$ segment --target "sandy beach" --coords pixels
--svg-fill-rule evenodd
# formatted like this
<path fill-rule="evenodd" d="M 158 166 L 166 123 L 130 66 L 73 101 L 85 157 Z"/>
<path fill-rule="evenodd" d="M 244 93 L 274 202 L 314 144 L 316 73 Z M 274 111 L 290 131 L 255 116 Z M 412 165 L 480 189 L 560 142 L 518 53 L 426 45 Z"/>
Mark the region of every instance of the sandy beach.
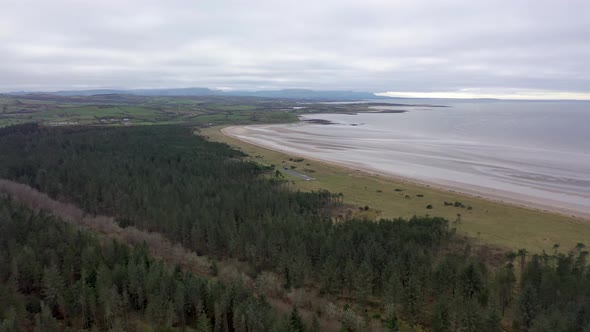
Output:
<path fill-rule="evenodd" d="M 388 143 L 386 151 L 373 145 L 370 139 L 347 139 L 335 136 L 326 126 L 306 123 L 294 124 L 237 126 L 222 128 L 224 134 L 251 144 L 297 156 L 346 167 L 352 169 L 422 185 L 460 193 L 533 209 L 552 212 L 583 219 L 590 220 L 590 194 L 575 192 L 567 192 L 567 182 L 562 186 L 563 179 L 534 179 L 529 173 L 523 172 L 516 174 L 513 168 L 510 178 L 501 172 L 489 171 L 493 169 L 492 165 L 486 165 L 483 160 L 476 161 L 477 168 L 486 170 L 477 175 L 470 167 L 460 166 L 466 161 L 457 162 L 458 156 L 466 158 L 463 151 L 449 152 L 437 165 L 433 164 L 431 159 L 424 159 L 411 152 L 412 146 L 405 141 L 403 147 Z M 412 172 L 412 167 L 416 169 L 423 167 L 438 167 L 444 171 L 442 177 L 424 176 L 431 170 Z M 554 181 L 555 185 L 543 185 L 548 181 Z M 421 154 L 428 154 L 431 150 L 423 150 Z M 509 168 L 504 160 L 504 168 Z M 417 151 L 424 147 L 416 146 Z M 431 163 L 427 165 L 419 165 L 426 162 Z M 460 180 L 453 180 L 454 175 Z"/>

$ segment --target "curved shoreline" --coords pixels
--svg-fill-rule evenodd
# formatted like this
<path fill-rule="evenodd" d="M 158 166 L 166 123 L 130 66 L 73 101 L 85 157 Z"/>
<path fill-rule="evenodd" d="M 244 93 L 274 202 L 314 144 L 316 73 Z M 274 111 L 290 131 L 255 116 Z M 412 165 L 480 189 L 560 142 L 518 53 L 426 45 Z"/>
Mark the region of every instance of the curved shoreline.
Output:
<path fill-rule="evenodd" d="M 271 144 L 263 144 L 258 140 L 247 136 L 247 131 L 249 126 L 229 126 L 220 129 L 220 132 L 227 136 L 237 139 L 243 142 L 257 146 L 266 149 L 283 153 L 294 156 L 307 158 L 315 161 L 364 173 L 370 176 L 377 176 L 438 190 L 503 204 L 539 212 L 555 214 L 588 222 L 590 221 L 590 212 L 568 208 L 563 208 L 556 206 L 556 202 L 549 200 L 544 200 L 542 203 L 539 198 L 535 201 L 515 197 L 516 193 L 505 192 L 500 190 L 472 185 L 468 186 L 457 183 L 446 183 L 442 184 L 425 180 L 398 175 L 374 169 L 368 166 L 353 162 L 342 162 L 319 157 L 315 155 L 307 154 L 296 148 L 287 145 L 281 146 L 275 146 Z"/>

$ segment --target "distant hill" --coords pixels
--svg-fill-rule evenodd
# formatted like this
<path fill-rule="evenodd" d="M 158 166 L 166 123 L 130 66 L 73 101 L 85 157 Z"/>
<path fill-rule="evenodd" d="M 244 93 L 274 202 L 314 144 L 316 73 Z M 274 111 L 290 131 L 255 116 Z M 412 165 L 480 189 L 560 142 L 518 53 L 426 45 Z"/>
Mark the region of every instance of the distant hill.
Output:
<path fill-rule="evenodd" d="M 261 91 L 249 91 L 243 90 L 229 91 L 217 90 L 206 88 L 180 88 L 178 89 L 134 89 L 130 90 L 108 89 L 79 90 L 48 92 L 41 92 L 44 94 L 49 94 L 63 96 L 79 96 L 108 95 L 117 94 L 147 96 L 244 96 L 274 98 L 297 99 L 328 100 L 353 100 L 376 99 L 387 99 L 388 97 L 377 96 L 373 93 L 367 92 L 345 91 L 323 91 L 303 89 L 265 90 Z M 9 94 L 16 95 L 28 94 L 32 92 L 17 92 Z"/>
<path fill-rule="evenodd" d="M 281 90 L 255 91 L 254 92 L 240 91 L 225 92 L 228 94 L 238 96 L 245 96 L 243 95 L 251 96 L 277 98 L 309 99 L 343 100 L 353 100 L 372 99 L 383 98 L 378 96 L 373 93 L 366 92 L 346 91 L 321 91 L 302 89 L 285 89 Z"/>
<path fill-rule="evenodd" d="M 179 89 L 138 89 L 130 90 L 108 89 L 80 90 L 49 92 L 53 94 L 64 96 L 87 96 L 94 95 L 117 94 L 139 95 L 144 96 L 193 96 L 216 95 L 221 91 L 204 88 L 181 88 Z"/>

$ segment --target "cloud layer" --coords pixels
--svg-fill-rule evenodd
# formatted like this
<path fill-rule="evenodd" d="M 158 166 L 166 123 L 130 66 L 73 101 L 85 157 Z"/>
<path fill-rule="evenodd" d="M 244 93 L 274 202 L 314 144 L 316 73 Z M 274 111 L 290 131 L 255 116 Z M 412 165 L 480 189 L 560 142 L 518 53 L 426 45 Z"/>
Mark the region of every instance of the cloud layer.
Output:
<path fill-rule="evenodd" d="M 304 0 L 293 1 L 273 0 L 202 0 L 116 0 L 87 1 L 77 0 L 3 0 L 0 13 L 0 90 L 44 90 L 86 88 L 133 88 L 201 86 L 241 89 L 294 88 L 332 89 L 350 89 L 380 92 L 425 93 L 457 93 L 478 91 L 485 95 L 530 93 L 552 95 L 589 96 L 590 90 L 590 2 L 585 0 L 555 1 L 486 1 Z"/>

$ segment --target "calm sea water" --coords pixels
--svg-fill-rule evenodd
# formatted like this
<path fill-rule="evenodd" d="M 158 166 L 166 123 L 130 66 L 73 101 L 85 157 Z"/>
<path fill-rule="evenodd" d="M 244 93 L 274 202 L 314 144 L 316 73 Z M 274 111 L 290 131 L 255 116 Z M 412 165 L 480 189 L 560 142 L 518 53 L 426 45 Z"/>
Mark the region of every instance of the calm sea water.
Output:
<path fill-rule="evenodd" d="M 449 107 L 401 106 L 390 109 L 406 110 L 406 113 L 363 113 L 355 115 L 335 114 L 320 114 L 306 115 L 303 119 L 322 119 L 335 123 L 331 125 L 303 123 L 291 125 L 275 125 L 255 128 L 249 136 L 258 143 L 270 146 L 287 146 L 293 152 L 330 161 L 359 165 L 376 171 L 438 183 L 519 200 L 590 214 L 590 102 L 537 102 L 418 100 L 398 100 L 394 103 L 443 105 Z"/>

